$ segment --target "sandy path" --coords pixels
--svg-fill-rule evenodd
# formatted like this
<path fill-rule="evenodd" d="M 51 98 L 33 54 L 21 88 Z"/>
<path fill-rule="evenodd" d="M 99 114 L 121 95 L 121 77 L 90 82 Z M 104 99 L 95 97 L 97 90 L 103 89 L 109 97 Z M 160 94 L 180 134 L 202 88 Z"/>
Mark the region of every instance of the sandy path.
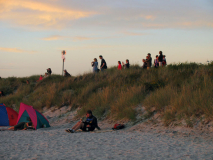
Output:
<path fill-rule="evenodd" d="M 98 133 L 88 133 L 80 132 L 72 134 L 64 132 L 64 129 L 71 125 L 67 124 L 61 127 L 55 126 L 50 128 L 35 130 L 37 131 L 0 131 L 0 159 L 76 159 L 123 159 L 194 159 L 192 160 L 201 159 L 213 159 L 213 141 L 205 139 L 201 137 L 194 137 L 172 136 L 165 134 L 158 133 L 132 132 L 126 130 Z"/>

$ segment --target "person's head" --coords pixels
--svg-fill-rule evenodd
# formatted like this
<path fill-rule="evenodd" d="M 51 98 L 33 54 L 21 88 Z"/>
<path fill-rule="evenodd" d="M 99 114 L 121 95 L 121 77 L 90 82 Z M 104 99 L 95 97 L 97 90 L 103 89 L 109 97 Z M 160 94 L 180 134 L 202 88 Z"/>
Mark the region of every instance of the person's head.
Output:
<path fill-rule="evenodd" d="M 147 54 L 150 58 L 151 54 L 150 53 Z"/>
<path fill-rule="evenodd" d="M 65 69 L 64 72 L 67 72 Z"/>
<path fill-rule="evenodd" d="M 0 91 L 0 96 L 2 93 L 2 91 Z"/>
<path fill-rule="evenodd" d="M 29 117 L 27 117 L 27 121 L 32 122 L 31 118 Z"/>
<path fill-rule="evenodd" d="M 94 62 L 97 62 L 97 60 L 98 59 L 94 58 Z"/>
<path fill-rule="evenodd" d="M 163 55 L 163 59 L 164 58 L 167 56 Z"/>
<path fill-rule="evenodd" d="M 121 64 L 121 61 L 118 61 L 118 64 Z"/>
<path fill-rule="evenodd" d="M 92 111 L 90 110 L 89 109 L 86 113 L 86 116 L 87 118 L 91 116 L 92 115 Z"/>
<path fill-rule="evenodd" d="M 142 59 L 143 62 L 145 62 L 145 59 Z"/>
<path fill-rule="evenodd" d="M 146 56 L 146 59 L 150 58 L 148 57 L 150 56 Z"/>
<path fill-rule="evenodd" d="M 102 59 L 103 58 L 102 55 L 99 55 L 99 58 Z"/>
<path fill-rule="evenodd" d="M 126 59 L 126 63 L 129 63 L 129 61 L 130 60 Z"/>
<path fill-rule="evenodd" d="M 41 74 L 40 77 L 43 77 Z"/>
<path fill-rule="evenodd" d="M 162 55 L 162 51 L 159 51 L 159 54 Z"/>

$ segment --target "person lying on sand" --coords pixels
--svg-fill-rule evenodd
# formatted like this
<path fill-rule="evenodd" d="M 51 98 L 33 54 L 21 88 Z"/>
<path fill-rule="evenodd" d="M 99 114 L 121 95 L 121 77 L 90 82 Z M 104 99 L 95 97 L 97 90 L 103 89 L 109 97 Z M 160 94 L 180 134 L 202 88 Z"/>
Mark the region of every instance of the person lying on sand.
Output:
<path fill-rule="evenodd" d="M 69 129 L 65 130 L 66 132 L 73 133 L 79 129 L 81 129 L 83 131 L 91 131 L 95 130 L 96 127 L 99 131 L 101 129 L 98 127 L 97 118 L 94 116 L 93 115 L 91 110 L 88 110 L 86 114 L 86 119 L 87 117 L 86 121 L 83 122 L 81 119 L 78 123 L 77 121 L 77 124 L 72 127 L 72 129 Z"/>
<path fill-rule="evenodd" d="M 26 130 L 30 128 L 30 129 L 34 129 L 34 127 L 30 118 L 29 117 L 29 122 L 23 122 L 19 123 L 16 125 L 12 127 L 8 128 L 8 130 L 14 130 L 12 131 L 21 130 Z"/>

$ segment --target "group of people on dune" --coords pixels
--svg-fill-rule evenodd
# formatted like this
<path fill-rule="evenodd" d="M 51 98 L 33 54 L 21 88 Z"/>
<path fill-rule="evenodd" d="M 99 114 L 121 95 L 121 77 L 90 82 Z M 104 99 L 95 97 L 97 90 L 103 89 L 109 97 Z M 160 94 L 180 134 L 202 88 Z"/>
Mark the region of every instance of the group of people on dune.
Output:
<path fill-rule="evenodd" d="M 97 58 L 93 58 L 95 59 L 91 62 L 91 64 L 93 68 L 93 73 L 98 73 L 99 71 L 103 71 L 107 69 L 107 64 L 105 60 L 101 54 L 99 57 L 99 58 L 101 61 L 100 70 L 98 67 L 98 62 Z M 159 55 L 156 55 L 156 59 L 154 59 L 154 68 L 162 67 L 167 65 L 167 64 L 165 56 L 162 51 L 159 51 Z M 150 53 L 148 53 L 146 57 L 146 59 L 142 59 L 143 64 L 142 67 L 144 69 L 150 69 L 152 66 L 152 58 Z M 118 70 L 126 69 L 130 68 L 129 59 L 126 59 L 126 63 L 119 61 L 118 62 Z M 46 74 L 45 72 L 45 76 L 40 75 L 39 79 L 36 81 L 38 82 L 49 76 L 52 72 L 51 68 L 48 68 Z M 64 77 L 71 77 L 70 72 L 69 74 L 65 68 L 64 73 Z M 29 82 L 29 80 L 27 80 L 27 85 Z"/>
<path fill-rule="evenodd" d="M 105 71 L 103 70 L 107 69 L 107 65 L 105 60 L 101 54 L 99 57 L 101 60 L 101 62 L 100 69 L 98 69 L 98 63 L 97 58 L 94 58 L 94 61 L 91 62 L 92 68 L 93 66 L 93 71 L 94 73 L 98 73 L 101 69 L 101 71 Z M 166 66 L 167 62 L 166 61 L 165 54 L 164 56 L 162 51 L 159 51 L 159 55 L 156 55 L 156 59 L 154 59 L 154 67 L 156 68 Z M 146 57 L 146 59 L 142 59 L 143 64 L 142 67 L 144 69 L 150 69 L 152 66 L 152 58 L 150 53 L 148 53 Z M 126 69 L 130 68 L 129 59 L 126 59 L 126 63 L 119 61 L 118 60 L 118 65 L 117 69 L 119 70 Z"/>

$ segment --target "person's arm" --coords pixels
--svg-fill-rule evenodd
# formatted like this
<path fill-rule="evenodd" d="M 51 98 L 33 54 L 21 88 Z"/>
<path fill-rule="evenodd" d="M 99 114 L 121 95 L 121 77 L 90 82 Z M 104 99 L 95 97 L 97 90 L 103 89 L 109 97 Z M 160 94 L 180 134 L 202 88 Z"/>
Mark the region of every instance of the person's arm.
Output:
<path fill-rule="evenodd" d="M 104 62 L 103 65 L 102 64 L 101 69 L 105 64 Z"/>
<path fill-rule="evenodd" d="M 104 59 L 103 62 L 103 63 L 101 67 L 102 69 L 105 64 L 106 63 Z"/>

